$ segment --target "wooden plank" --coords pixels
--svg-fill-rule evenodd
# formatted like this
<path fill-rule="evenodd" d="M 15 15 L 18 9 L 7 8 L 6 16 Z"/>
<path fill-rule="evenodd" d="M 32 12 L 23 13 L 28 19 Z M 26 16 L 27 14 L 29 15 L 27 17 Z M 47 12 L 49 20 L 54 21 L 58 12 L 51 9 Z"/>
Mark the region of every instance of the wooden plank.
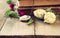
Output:
<path fill-rule="evenodd" d="M 0 32 L 2 28 L 3 27 L 6 20 L 6 18 L 4 16 L 0 16 Z"/>
<path fill-rule="evenodd" d="M 4 1 L 0 0 L 0 29 L 1 29 L 6 19 L 4 15 L 7 9 L 9 8 L 7 4 L 6 3 L 7 0 Z"/>
<path fill-rule="evenodd" d="M 60 34 L 60 19 L 58 19 L 55 24 L 47 24 L 42 21 L 36 20 L 36 24 L 34 25 L 36 25 L 35 30 L 36 35 L 40 35 L 51 36 L 59 36 Z"/>
<path fill-rule="evenodd" d="M 33 24 L 31 25 L 27 25 L 27 23 L 20 22 L 20 21 L 16 19 L 12 19 L 8 18 L 5 24 L 0 33 L 0 35 L 23 35 L 21 36 L 26 35 L 34 35 L 34 25 Z"/>
<path fill-rule="evenodd" d="M 19 6 L 33 6 L 33 1 L 19 1 Z"/>
<path fill-rule="evenodd" d="M 60 5 L 60 0 L 34 0 L 34 5 L 33 4 L 33 0 L 20 0 L 19 3 L 20 6 L 35 6 L 47 5 Z"/>
<path fill-rule="evenodd" d="M 46 5 L 55 5 L 59 4 L 60 6 L 60 1 L 59 3 L 60 0 L 34 0 L 34 6 Z"/>
<path fill-rule="evenodd" d="M 17 22 L 14 27 L 13 32 L 14 35 L 34 35 L 34 25 L 33 24 L 29 26 L 29 25 L 26 24 L 28 23 L 18 22 Z"/>
<path fill-rule="evenodd" d="M 11 20 L 13 19 L 8 18 L 5 23 L 3 27 L 0 32 L 0 35 L 10 35 L 11 34 L 12 36 L 12 30 L 15 23 L 15 21 Z"/>
<path fill-rule="evenodd" d="M 33 24 L 29 26 L 28 27 L 27 23 L 23 23 L 15 19 L 12 19 L 8 18 L 0 32 L 0 35 L 34 35 L 34 25 Z M 6 1 L 8 0 L 3 1 L 1 0 L 2 2 L 0 4 L 1 4 L 0 7 L 1 8 L 0 11 L 3 11 L 1 12 L 0 12 L 2 16 L 3 14 L 4 16 L 4 14 L 9 7 L 7 5 L 5 1 Z M 0 23 L 1 21 L 0 25 L 1 23 L 0 28 L 3 22 L 4 23 L 2 20 L 6 19 L 3 17 L 4 18 L 0 18 L 1 19 Z M 3 5 L 3 3 L 4 3 L 4 4 Z M 21 26 L 21 24 L 22 24 L 22 25 Z M 21 32 L 20 33 L 20 31 L 21 31 Z M 26 34 L 26 32 L 27 32 L 27 33 Z"/>

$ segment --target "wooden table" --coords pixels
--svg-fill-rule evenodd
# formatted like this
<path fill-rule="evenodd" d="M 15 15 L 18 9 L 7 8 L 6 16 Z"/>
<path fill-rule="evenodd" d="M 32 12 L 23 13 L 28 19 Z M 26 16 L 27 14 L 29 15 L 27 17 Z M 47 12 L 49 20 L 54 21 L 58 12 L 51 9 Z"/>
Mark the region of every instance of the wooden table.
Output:
<path fill-rule="evenodd" d="M 29 25 L 26 24 L 28 23 L 21 22 L 17 19 L 13 18 L 7 18 L 3 26 L 3 27 L 0 32 L 0 35 L 34 35 L 34 33 L 37 35 L 51 35 L 55 36 L 53 35 L 59 36 L 60 34 L 60 19 L 57 19 L 56 23 L 54 24 L 46 24 L 43 22 L 39 20 L 37 20 L 36 19 L 35 24 Z"/>
<path fill-rule="evenodd" d="M 20 22 L 20 21 L 15 19 L 7 18 L 7 19 L 2 29 L 0 34 L 3 35 L 34 35 L 34 25 L 33 24 L 31 25 L 27 25 L 27 23 Z"/>
<path fill-rule="evenodd" d="M 48 36 L 60 36 L 60 19 L 57 19 L 57 20 L 55 24 L 45 24 L 44 22 L 38 20 L 35 20 L 35 23 L 31 25 L 27 25 L 27 23 L 20 22 L 18 19 L 15 19 L 13 18 L 11 19 L 11 18 L 6 18 L 4 15 L 5 14 L 5 12 L 9 8 L 8 5 L 5 2 L 1 0 L 1 2 L 0 2 L 0 7 L 1 9 L 0 9 L 0 35 L 6 35 L 6 36 L 15 36 L 15 35 L 19 35 L 19 36 L 29 36 L 32 35 L 32 38 L 36 35 L 37 35 L 38 38 L 40 36 L 42 35 L 42 36 L 47 36 L 48 37 Z M 3 2 L 3 3 L 2 3 Z M 4 3 L 4 4 L 3 3 Z"/>

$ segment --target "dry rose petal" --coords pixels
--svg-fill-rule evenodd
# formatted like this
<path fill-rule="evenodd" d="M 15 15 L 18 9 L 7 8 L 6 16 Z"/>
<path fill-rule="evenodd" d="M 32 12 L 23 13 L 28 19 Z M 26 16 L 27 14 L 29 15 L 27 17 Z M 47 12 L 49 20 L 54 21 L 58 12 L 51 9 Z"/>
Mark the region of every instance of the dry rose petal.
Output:
<path fill-rule="evenodd" d="M 24 11 L 20 11 L 19 14 L 21 16 L 26 15 L 26 12 Z"/>

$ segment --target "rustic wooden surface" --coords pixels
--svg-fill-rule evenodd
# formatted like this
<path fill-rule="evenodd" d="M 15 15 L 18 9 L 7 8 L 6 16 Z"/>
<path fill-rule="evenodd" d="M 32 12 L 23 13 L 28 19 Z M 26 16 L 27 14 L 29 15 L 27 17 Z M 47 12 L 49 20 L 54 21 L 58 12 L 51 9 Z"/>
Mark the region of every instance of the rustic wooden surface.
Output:
<path fill-rule="evenodd" d="M 34 1 L 34 6 L 46 5 L 57 5 L 55 4 L 60 5 L 60 0 L 24 0 L 20 0 L 19 2 L 20 6 L 33 6 L 33 1 Z"/>
<path fill-rule="evenodd" d="M 59 36 L 60 34 L 60 19 L 58 19 L 57 18 L 56 23 L 52 24 L 47 24 L 41 21 L 40 20 L 36 21 L 36 28 L 35 26 L 36 31 L 36 33 L 35 31 L 36 35 L 50 35 L 54 36 L 55 35 Z"/>
<path fill-rule="evenodd" d="M 20 22 L 18 19 L 12 19 L 14 18 L 10 19 L 12 18 L 8 18 L 5 23 L 0 33 L 0 35 L 34 35 L 34 25 L 33 24 L 29 26 L 28 24 L 27 26 L 27 23 Z"/>
<path fill-rule="evenodd" d="M 9 8 L 7 4 L 6 5 L 6 0 L 5 1 L 1 0 L 0 1 L 0 29 L 2 27 L 6 19 L 4 16 L 5 13 L 8 8 Z"/>
<path fill-rule="evenodd" d="M 36 24 L 29 25 L 31 26 L 27 25 L 27 23 L 20 22 L 18 19 L 14 19 L 13 17 L 13 19 L 9 18 L 6 18 L 4 15 L 6 10 L 9 9 L 8 5 L 6 3 L 7 0 L 3 1 L 4 0 L 0 0 L 0 35 L 24 35 L 22 36 L 27 35 L 45 35 L 49 36 L 47 35 L 56 36 L 60 36 L 60 20 L 57 20 L 55 24 L 49 25 L 50 24 L 45 24 L 41 21 L 36 20 L 35 23 Z"/>
<path fill-rule="evenodd" d="M 0 8 L 1 8 L 0 11 L 0 35 L 34 35 L 34 25 L 33 24 L 29 26 L 29 25 L 26 24 L 28 23 L 23 23 L 16 19 L 6 18 L 4 15 L 7 9 L 9 9 L 9 8 L 6 2 L 8 0 L 2 1 L 4 0 L 0 0 L 0 5 L 1 3 Z M 15 0 L 13 1 L 16 2 Z"/>

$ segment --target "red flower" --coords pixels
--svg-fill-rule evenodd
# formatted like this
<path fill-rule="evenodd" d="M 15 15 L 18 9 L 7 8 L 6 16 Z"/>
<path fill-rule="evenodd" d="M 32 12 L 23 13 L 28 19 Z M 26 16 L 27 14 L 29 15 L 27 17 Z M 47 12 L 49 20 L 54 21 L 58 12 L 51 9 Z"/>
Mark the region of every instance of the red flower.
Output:
<path fill-rule="evenodd" d="M 24 11 L 20 11 L 19 14 L 21 16 L 26 15 L 26 12 Z"/>
<path fill-rule="evenodd" d="M 10 6 L 11 10 L 15 10 L 14 9 L 15 4 L 13 3 L 12 3 L 8 6 Z"/>

